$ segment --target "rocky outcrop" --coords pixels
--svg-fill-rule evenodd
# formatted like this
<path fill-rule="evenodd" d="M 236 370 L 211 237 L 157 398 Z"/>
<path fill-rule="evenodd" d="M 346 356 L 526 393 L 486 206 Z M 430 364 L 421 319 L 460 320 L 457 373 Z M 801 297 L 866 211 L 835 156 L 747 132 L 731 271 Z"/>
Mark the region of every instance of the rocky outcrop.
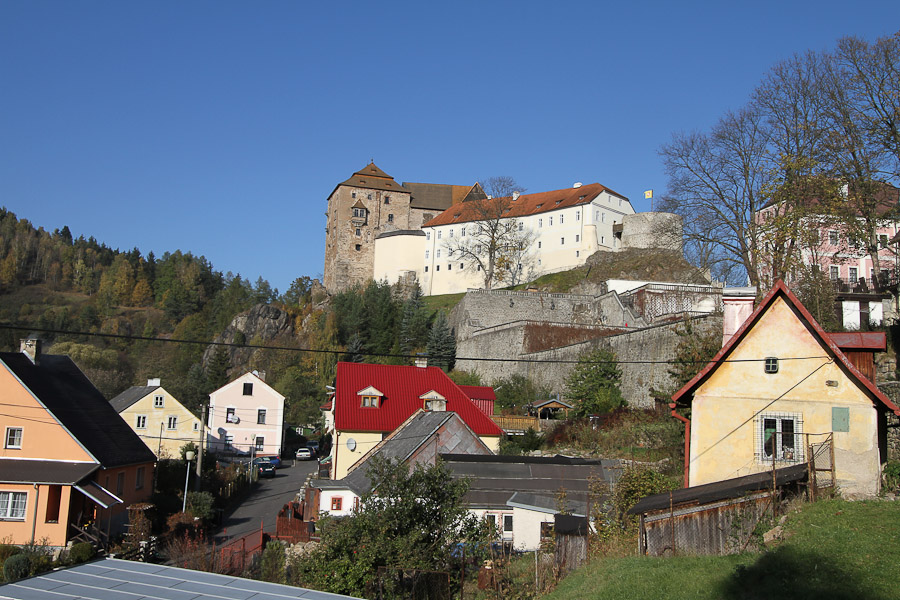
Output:
<path fill-rule="evenodd" d="M 270 344 L 276 340 L 288 338 L 294 335 L 293 322 L 289 314 L 271 305 L 259 303 L 246 312 L 238 314 L 224 331 L 213 342 L 243 345 L 251 343 L 255 345 Z M 211 345 L 205 350 L 202 361 L 205 368 L 218 348 L 225 348 L 228 354 L 230 364 L 234 367 L 245 367 L 251 365 L 257 349 L 245 347 Z"/>

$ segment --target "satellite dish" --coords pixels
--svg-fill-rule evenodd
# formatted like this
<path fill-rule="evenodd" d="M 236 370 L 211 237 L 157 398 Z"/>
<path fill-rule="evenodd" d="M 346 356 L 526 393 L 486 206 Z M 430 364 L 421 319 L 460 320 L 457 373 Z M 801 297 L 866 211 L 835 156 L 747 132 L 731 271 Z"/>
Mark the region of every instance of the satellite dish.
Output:
<path fill-rule="evenodd" d="M 346 446 L 350 452 L 355 451 L 357 444 L 356 440 L 353 438 L 349 438 L 346 442 Z"/>

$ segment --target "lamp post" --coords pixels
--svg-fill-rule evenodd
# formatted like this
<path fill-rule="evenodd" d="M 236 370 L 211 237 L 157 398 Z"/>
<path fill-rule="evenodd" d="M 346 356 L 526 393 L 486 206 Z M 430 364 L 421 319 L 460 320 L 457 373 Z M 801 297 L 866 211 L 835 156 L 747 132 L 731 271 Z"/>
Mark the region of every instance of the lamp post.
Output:
<path fill-rule="evenodd" d="M 182 512 L 185 513 L 186 511 L 186 505 L 190 472 L 191 467 L 191 463 L 195 457 L 195 452 L 190 450 L 185 452 L 186 468 L 186 478 L 185 483 L 183 503 L 183 507 Z"/>

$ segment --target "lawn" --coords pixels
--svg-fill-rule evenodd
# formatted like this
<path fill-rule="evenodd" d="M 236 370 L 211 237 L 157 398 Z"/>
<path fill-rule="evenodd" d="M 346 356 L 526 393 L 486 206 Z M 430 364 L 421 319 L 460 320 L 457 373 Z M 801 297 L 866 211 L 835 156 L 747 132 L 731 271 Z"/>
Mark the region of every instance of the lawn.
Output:
<path fill-rule="evenodd" d="M 884 501 L 848 502 L 837 500 L 827 500 L 803 506 L 799 511 L 791 513 L 785 524 L 785 539 L 761 553 L 721 557 L 678 556 L 670 558 L 635 557 L 596 560 L 565 578 L 547 600 L 664 598 L 701 600 L 789 598 L 793 600 L 812 599 L 900 599 L 900 586 L 895 571 L 900 561 L 900 503 Z"/>

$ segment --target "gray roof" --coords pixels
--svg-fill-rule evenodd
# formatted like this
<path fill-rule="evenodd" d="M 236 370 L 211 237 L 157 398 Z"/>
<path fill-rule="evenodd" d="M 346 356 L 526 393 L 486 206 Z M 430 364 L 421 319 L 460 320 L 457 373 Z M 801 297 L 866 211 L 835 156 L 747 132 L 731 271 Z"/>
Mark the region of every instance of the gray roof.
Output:
<path fill-rule="evenodd" d="M 0 360 L 22 383 L 104 468 L 108 468 L 156 461 L 156 457 L 68 356 L 41 354 L 36 365 L 23 353 L 2 352 Z"/>
<path fill-rule="evenodd" d="M 117 412 L 120 413 L 125 410 L 157 389 L 162 386 L 134 386 L 124 391 L 112 399 L 110 403 Z"/>
<path fill-rule="evenodd" d="M 402 185 L 411 192 L 411 197 L 410 206 L 413 208 L 430 209 L 442 211 L 450 207 L 453 203 L 453 186 L 444 184 L 415 183 L 405 182 Z"/>
<path fill-rule="evenodd" d="M 0 459 L 0 483 L 30 483 L 64 485 L 71 485 L 78 482 L 98 469 L 99 465 L 95 463 L 81 463 L 40 460 Z"/>
<path fill-rule="evenodd" d="M 555 508 L 555 499 L 560 489 L 565 488 L 570 507 L 586 506 L 591 478 L 604 482 L 616 482 L 622 467 L 621 461 L 604 459 L 584 459 L 561 456 L 546 457 L 505 456 L 478 456 L 441 454 L 441 457 L 456 477 L 469 477 L 470 489 L 466 498 L 470 506 L 505 507 L 512 498 L 518 494 L 519 502 L 523 506 L 532 501 L 536 507 L 547 504 L 546 498 L 553 498 L 553 504 L 548 506 Z"/>
<path fill-rule="evenodd" d="M 559 508 L 559 502 L 557 496 L 546 494 L 537 494 L 522 492 L 516 492 L 506 502 L 507 506 L 525 508 L 531 510 L 553 514 L 557 513 Z M 585 516 L 587 511 L 587 503 L 584 501 L 572 500 L 567 497 L 566 500 L 567 509 L 574 515 L 579 516 Z"/>
<path fill-rule="evenodd" d="M 359 496 L 371 490 L 371 482 L 368 476 L 368 461 L 375 456 L 380 456 L 394 462 L 404 462 L 435 433 L 435 431 L 449 420 L 455 417 L 456 413 L 448 411 L 424 411 L 415 415 L 403 426 L 397 429 L 393 435 L 374 448 L 367 457 L 362 458 L 363 462 L 346 476 L 341 482 Z"/>
<path fill-rule="evenodd" d="M 377 235 L 375 239 L 379 239 L 403 235 L 410 236 L 418 236 L 425 237 L 426 233 L 421 230 L 395 230 L 386 232 Z"/>
<path fill-rule="evenodd" d="M 324 600 L 353 599 L 353 597 L 225 575 L 111 558 L 106 558 L 0 586 L 0 598 L 24 600 L 92 599 L 101 598 L 140 598 L 146 600 L 220 600 L 224 598 L 270 600 L 290 598 L 308 600 Z"/>

